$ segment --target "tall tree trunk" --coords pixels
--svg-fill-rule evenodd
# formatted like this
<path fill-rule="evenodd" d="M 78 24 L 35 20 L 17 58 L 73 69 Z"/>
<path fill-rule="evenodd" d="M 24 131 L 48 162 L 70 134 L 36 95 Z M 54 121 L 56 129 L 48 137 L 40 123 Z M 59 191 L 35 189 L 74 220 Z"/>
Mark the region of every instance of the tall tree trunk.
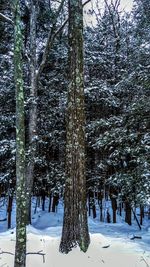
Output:
<path fill-rule="evenodd" d="M 22 37 L 21 26 L 20 11 L 20 7 L 19 0 L 15 0 L 14 3 L 14 66 L 15 76 L 16 98 L 16 201 L 17 205 L 16 216 L 16 237 L 15 260 L 15 264 L 14 262 L 15 267 L 25 267 L 26 257 L 26 190 L 25 167 L 25 135 L 24 112 L 24 94 L 23 85 L 22 62 Z"/>
<path fill-rule="evenodd" d="M 31 8 L 30 19 L 30 71 L 31 75 L 30 88 L 30 97 L 29 118 L 29 123 L 28 144 L 28 156 L 26 169 L 27 183 L 27 190 L 28 194 L 27 203 L 27 212 L 28 210 L 27 219 L 27 224 L 31 224 L 31 201 L 32 193 L 34 178 L 34 160 L 36 153 L 36 147 L 37 127 L 37 85 L 36 64 L 36 31 L 37 11 L 37 0 L 31 0 L 31 5 L 30 10 Z"/>
<path fill-rule="evenodd" d="M 62 235 L 60 246 L 60 251 L 67 254 L 74 246 L 79 245 L 80 249 L 85 252 L 88 248 L 90 240 L 88 231 L 87 214 L 87 209 L 86 202 L 87 204 L 86 189 L 85 164 L 85 125 L 84 102 L 83 73 L 83 15 L 82 0 L 69 0 L 69 45 L 70 49 L 69 54 L 70 82 L 68 88 L 68 104 L 66 144 L 66 179 L 64 201 L 64 217 Z"/>

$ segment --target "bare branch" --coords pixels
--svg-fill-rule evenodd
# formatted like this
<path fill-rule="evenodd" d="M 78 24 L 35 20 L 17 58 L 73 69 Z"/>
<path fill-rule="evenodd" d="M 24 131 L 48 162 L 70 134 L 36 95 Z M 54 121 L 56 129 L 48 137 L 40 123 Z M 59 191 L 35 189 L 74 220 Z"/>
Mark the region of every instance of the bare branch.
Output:
<path fill-rule="evenodd" d="M 6 21 L 7 22 L 8 22 L 12 24 L 14 24 L 13 20 L 10 18 L 1 13 L 0 12 L 0 17 L 1 19 Z"/>
<path fill-rule="evenodd" d="M 119 8 L 118 7 L 120 6 L 120 0 L 116 0 L 115 5 L 114 3 L 115 10 Z"/>
<path fill-rule="evenodd" d="M 83 7 L 90 2 L 92 1 L 90 0 L 88 0 L 83 3 Z"/>
<path fill-rule="evenodd" d="M 27 252 L 26 255 L 39 255 L 43 257 L 43 263 L 45 263 L 45 253 L 42 253 L 42 250 L 41 250 L 37 252 Z"/>
<path fill-rule="evenodd" d="M 37 82 L 40 75 L 44 68 L 48 54 L 51 47 L 53 43 L 56 36 L 55 28 L 56 26 L 57 20 L 58 18 L 65 1 L 66 0 L 62 0 L 59 6 L 54 20 L 53 23 L 52 27 L 48 35 L 48 37 L 45 48 L 43 54 L 42 61 L 37 71 L 36 76 L 36 80 Z"/>
<path fill-rule="evenodd" d="M 51 48 L 56 37 L 64 28 L 68 21 L 68 17 L 56 32 L 55 29 L 57 21 L 58 18 L 61 10 L 64 4 L 65 0 L 62 0 L 59 6 L 54 20 L 53 25 L 49 33 L 48 37 L 43 54 L 42 60 L 41 64 L 40 64 L 36 74 L 36 81 L 38 81 L 39 77 L 43 70 L 44 69 L 47 58 L 48 55 Z M 83 5 L 83 7 L 88 3 L 92 0 L 87 0 Z"/>
<path fill-rule="evenodd" d="M 150 266 L 143 256 L 141 257 L 141 261 L 144 261 L 146 265 L 146 267 L 150 267 Z"/>
<path fill-rule="evenodd" d="M 5 251 L 1 251 L 0 254 L 4 254 L 15 255 L 13 253 Z"/>

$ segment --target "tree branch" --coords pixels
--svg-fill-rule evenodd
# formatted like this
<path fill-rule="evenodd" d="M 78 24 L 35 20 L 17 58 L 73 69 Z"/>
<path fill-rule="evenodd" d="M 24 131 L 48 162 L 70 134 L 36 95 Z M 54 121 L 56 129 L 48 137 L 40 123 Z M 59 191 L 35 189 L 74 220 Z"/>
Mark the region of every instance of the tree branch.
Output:
<path fill-rule="evenodd" d="M 150 267 L 150 266 L 143 256 L 141 257 L 141 261 L 144 261 L 146 265 L 146 267 Z"/>
<path fill-rule="evenodd" d="M 39 255 L 43 257 L 43 263 L 45 263 L 45 253 L 42 253 L 42 250 L 41 250 L 37 252 L 27 252 L 26 255 Z"/>
<path fill-rule="evenodd" d="M 0 12 L 0 17 L 1 19 L 6 21 L 7 22 L 11 23 L 13 26 L 14 23 L 12 19 L 8 17 L 1 13 Z"/>
<path fill-rule="evenodd" d="M 5 251 L 1 251 L 0 254 L 4 254 L 15 255 L 13 253 Z"/>
<path fill-rule="evenodd" d="M 38 81 L 40 75 L 44 68 L 48 54 L 51 47 L 53 43 L 56 36 L 55 31 L 55 29 L 57 21 L 58 18 L 61 10 L 64 4 L 65 0 L 62 0 L 60 4 L 56 13 L 56 16 L 55 16 L 51 30 L 49 32 L 48 37 L 45 48 L 44 50 L 41 64 L 40 64 L 36 74 L 36 81 Z"/>
<path fill-rule="evenodd" d="M 92 1 L 90 0 L 88 0 L 83 3 L 83 7 L 90 2 Z"/>
<path fill-rule="evenodd" d="M 57 21 L 58 18 L 61 10 L 65 1 L 66 0 L 62 0 L 59 6 L 54 20 L 53 25 L 49 33 L 45 48 L 44 50 L 41 64 L 40 64 L 36 74 L 36 81 L 38 82 L 39 77 L 43 70 L 44 69 L 48 54 L 50 50 L 50 48 L 51 48 L 56 37 L 63 29 L 67 23 L 68 21 L 68 17 L 56 32 L 55 29 Z M 83 7 L 88 3 L 92 0 L 87 0 L 84 4 L 83 2 Z"/>

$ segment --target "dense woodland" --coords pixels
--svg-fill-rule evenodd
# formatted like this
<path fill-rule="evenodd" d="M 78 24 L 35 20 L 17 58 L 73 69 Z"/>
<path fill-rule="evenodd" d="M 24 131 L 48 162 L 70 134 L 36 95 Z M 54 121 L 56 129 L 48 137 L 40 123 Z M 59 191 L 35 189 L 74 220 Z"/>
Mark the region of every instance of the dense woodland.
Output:
<path fill-rule="evenodd" d="M 43 211 L 45 207 L 45 199 L 49 198 L 49 212 L 56 212 L 57 206 L 60 199 L 64 199 L 65 205 L 63 234 L 60 247 L 61 251 L 67 253 L 77 242 L 82 250 L 86 251 L 89 241 L 86 213 L 86 202 L 88 207 L 88 216 L 97 217 L 96 204 L 100 205 L 100 222 L 106 221 L 116 223 L 116 213 L 125 211 L 125 221 L 131 226 L 133 213 L 140 228 L 144 216 L 150 217 L 150 43 L 150 0 L 135 0 L 131 13 L 121 9 L 119 0 L 109 2 L 104 0 L 104 9 L 97 8 L 100 1 L 96 0 L 96 9 L 86 9 L 87 2 L 69 0 L 69 6 L 67 1 L 30 0 L 10 1 L 0 0 L 0 76 L 0 189 L 1 205 L 7 199 L 8 228 L 11 228 L 11 219 L 12 203 L 17 196 L 21 206 L 26 205 L 27 209 L 21 208 L 25 213 L 21 215 L 23 227 L 27 224 L 32 223 L 30 211 L 32 195 L 37 198 L 37 204 L 41 200 Z M 104 200 L 110 200 L 112 205 L 112 218 L 108 210 L 104 213 Z M 92 24 L 85 22 L 88 14 L 94 18 Z M 24 183 L 15 180 L 23 174 Z M 136 216 L 136 208 L 140 208 L 140 216 Z M 16 267 L 23 266 L 16 262 Z M 27 203 L 23 202 L 22 191 L 24 198 Z M 16 155 L 16 150 L 22 152 Z"/>

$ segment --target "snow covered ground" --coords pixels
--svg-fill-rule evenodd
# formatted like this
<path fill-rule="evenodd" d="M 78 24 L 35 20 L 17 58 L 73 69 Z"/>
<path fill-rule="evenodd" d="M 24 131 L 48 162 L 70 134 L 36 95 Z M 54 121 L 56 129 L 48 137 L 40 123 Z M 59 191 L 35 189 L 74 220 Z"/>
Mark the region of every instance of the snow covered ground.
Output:
<path fill-rule="evenodd" d="M 145 221 L 141 231 L 140 232 L 135 221 L 132 226 L 126 225 L 118 215 L 117 219 L 120 223 L 114 224 L 100 223 L 98 218 L 95 219 L 89 218 L 89 225 L 91 240 L 91 242 L 87 253 L 81 252 L 78 247 L 74 249 L 67 255 L 59 253 L 59 246 L 62 227 L 63 211 L 62 203 L 60 203 L 58 207 L 57 213 L 52 213 L 44 212 L 38 207 L 37 213 L 32 215 L 33 222 L 31 227 L 30 225 L 27 230 L 28 233 L 27 238 L 27 255 L 27 267 L 60 267 L 75 267 L 79 266 L 92 267 L 150 267 L 150 222 Z M 13 267 L 15 244 L 15 228 L 14 228 L 6 232 L 6 221 L 0 223 L 0 267 Z M 12 221 L 14 227 L 15 219 L 15 202 L 14 207 Z M 130 240 L 134 236 L 140 236 L 141 239 Z M 29 254 L 39 252 L 45 255 L 35 254 Z"/>

